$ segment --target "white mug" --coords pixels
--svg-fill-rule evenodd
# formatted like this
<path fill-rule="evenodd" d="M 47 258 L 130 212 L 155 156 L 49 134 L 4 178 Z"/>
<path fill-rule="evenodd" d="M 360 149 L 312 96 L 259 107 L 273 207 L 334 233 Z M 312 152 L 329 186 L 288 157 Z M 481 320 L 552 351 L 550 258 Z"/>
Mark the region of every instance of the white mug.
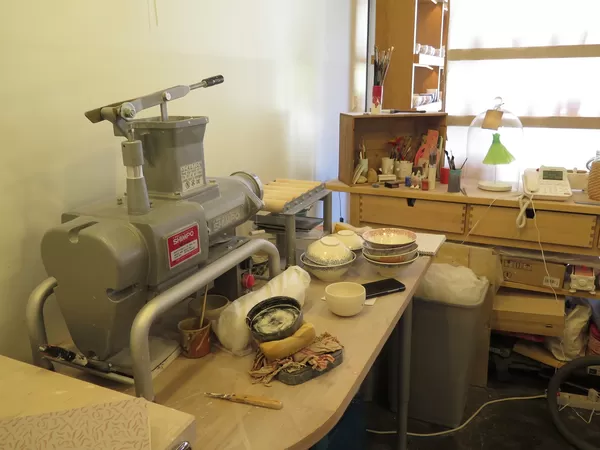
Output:
<path fill-rule="evenodd" d="M 405 160 L 399 162 L 399 171 L 398 178 L 402 180 L 407 176 L 411 176 L 412 172 L 413 164 L 411 161 L 405 161 Z"/>
<path fill-rule="evenodd" d="M 394 165 L 394 161 L 392 158 L 388 157 L 383 157 L 381 161 L 381 166 L 380 170 L 382 174 L 387 175 L 393 174 Z"/>

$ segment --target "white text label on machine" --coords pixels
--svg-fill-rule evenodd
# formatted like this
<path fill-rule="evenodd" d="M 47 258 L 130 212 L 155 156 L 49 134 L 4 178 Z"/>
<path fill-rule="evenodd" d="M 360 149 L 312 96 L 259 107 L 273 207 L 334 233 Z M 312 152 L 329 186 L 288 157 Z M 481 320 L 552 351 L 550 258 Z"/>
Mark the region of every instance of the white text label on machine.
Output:
<path fill-rule="evenodd" d="M 167 243 L 169 258 L 169 267 L 173 268 L 200 253 L 199 234 L 199 228 L 198 224 L 193 224 L 172 235 L 167 238 Z"/>

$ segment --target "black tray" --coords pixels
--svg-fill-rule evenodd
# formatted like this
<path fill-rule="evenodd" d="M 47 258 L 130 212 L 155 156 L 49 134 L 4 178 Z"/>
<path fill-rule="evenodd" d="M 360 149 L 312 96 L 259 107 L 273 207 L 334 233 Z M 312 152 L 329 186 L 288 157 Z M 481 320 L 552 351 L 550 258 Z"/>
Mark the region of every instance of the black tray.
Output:
<path fill-rule="evenodd" d="M 298 385 L 317 377 L 328 372 L 339 365 L 343 362 L 343 350 L 341 349 L 331 353 L 335 360 L 324 370 L 320 371 L 316 370 L 309 366 L 308 366 L 301 370 L 291 373 L 287 372 L 283 370 L 278 373 L 277 378 L 282 383 L 289 385 Z"/>

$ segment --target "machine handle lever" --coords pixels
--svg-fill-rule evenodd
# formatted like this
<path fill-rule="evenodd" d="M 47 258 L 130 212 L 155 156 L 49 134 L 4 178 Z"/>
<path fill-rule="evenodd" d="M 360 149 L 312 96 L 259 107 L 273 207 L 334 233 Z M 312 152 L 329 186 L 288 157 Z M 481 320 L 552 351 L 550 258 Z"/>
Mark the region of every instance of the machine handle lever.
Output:
<path fill-rule="evenodd" d="M 195 83 L 189 86 L 191 90 L 193 90 L 199 88 L 204 88 L 211 87 L 218 84 L 222 84 L 224 82 L 224 78 L 223 75 L 218 75 L 204 79 L 201 81 L 197 83 Z"/>

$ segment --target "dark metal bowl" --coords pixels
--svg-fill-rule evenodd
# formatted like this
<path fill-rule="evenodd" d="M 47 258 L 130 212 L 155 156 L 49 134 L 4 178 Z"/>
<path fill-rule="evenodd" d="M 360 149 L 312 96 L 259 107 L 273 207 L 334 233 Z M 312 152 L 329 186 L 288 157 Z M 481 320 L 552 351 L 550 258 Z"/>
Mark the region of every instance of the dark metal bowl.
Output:
<path fill-rule="evenodd" d="M 252 308 L 246 316 L 246 324 L 250 330 L 252 335 L 257 342 L 266 342 L 284 339 L 294 334 L 301 326 L 303 322 L 303 315 L 300 303 L 296 300 L 290 297 L 282 296 L 278 296 L 264 300 Z M 273 333 L 262 333 L 256 329 L 256 323 L 267 311 L 271 311 L 274 309 L 288 309 L 297 312 L 297 316 L 293 323 L 288 327 L 277 331 Z"/>

